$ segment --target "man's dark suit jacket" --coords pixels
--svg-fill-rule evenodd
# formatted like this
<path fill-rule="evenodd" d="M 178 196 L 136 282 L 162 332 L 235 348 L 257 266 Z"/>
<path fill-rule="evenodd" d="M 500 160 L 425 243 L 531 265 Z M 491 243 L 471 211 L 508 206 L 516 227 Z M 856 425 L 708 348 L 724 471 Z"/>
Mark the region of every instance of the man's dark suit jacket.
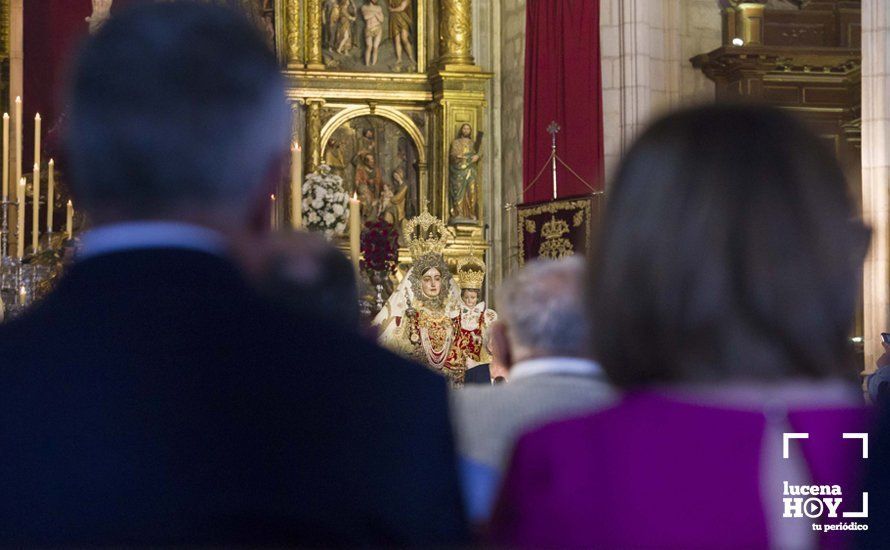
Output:
<path fill-rule="evenodd" d="M 468 369 L 465 375 L 464 382 L 467 384 L 484 384 L 491 385 L 490 368 L 489 364 L 481 364 Z"/>
<path fill-rule="evenodd" d="M 25 316 L 0 328 L 0 544 L 301 544 L 305 545 L 440 544 L 462 542 L 465 532 L 443 379 L 370 344 L 309 320 L 301 320 L 256 299 L 233 266 L 224 259 L 197 251 L 157 249 L 114 253 L 77 263 L 52 294 Z"/>

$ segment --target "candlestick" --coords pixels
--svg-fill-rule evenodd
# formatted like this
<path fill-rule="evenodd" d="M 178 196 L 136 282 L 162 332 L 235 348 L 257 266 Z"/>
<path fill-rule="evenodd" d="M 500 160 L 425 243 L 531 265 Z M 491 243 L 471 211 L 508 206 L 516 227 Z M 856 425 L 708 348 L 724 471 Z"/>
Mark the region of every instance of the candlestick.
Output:
<path fill-rule="evenodd" d="M 73 218 L 74 212 L 73 205 L 71 199 L 67 203 L 67 220 L 66 227 L 68 239 L 73 239 Z"/>
<path fill-rule="evenodd" d="M 32 252 L 36 255 L 39 251 L 39 213 L 40 191 L 40 166 L 36 163 L 33 169 L 32 204 Z"/>
<path fill-rule="evenodd" d="M 54 159 L 50 158 L 48 165 L 48 181 L 47 204 L 47 233 L 53 233 L 54 209 L 54 187 L 55 183 L 54 168 Z"/>
<path fill-rule="evenodd" d="M 360 250 L 360 202 L 357 197 L 356 193 L 349 201 L 349 215 L 350 249 L 350 253 L 356 272 L 359 272 Z"/>
<path fill-rule="evenodd" d="M 291 151 L 292 155 L 291 162 L 291 195 L 292 218 L 294 228 L 298 229 L 302 228 L 302 150 L 299 143 L 295 142 L 292 147 Z"/>
<path fill-rule="evenodd" d="M 25 234 L 25 228 L 24 224 L 25 220 L 25 191 L 26 181 L 22 177 L 19 181 L 16 194 L 18 198 L 17 213 L 17 257 L 20 261 L 24 256 Z"/>
<path fill-rule="evenodd" d="M 35 133 L 34 136 L 34 163 L 39 166 L 41 163 L 41 117 L 39 113 L 35 114 L 34 129 Z"/>
<path fill-rule="evenodd" d="M 2 199 L 5 203 L 8 199 L 9 183 L 9 130 L 10 118 L 8 113 L 4 113 L 3 116 L 2 129 L 3 133 L 2 142 L 2 153 L 3 157 L 2 162 Z"/>
<path fill-rule="evenodd" d="M 21 286 L 19 290 L 18 296 L 19 300 L 19 306 L 23 306 L 26 304 L 27 298 L 27 290 L 25 286 Z"/>
<path fill-rule="evenodd" d="M 15 149 L 15 159 L 16 159 L 14 175 L 15 179 L 14 181 L 19 182 L 22 176 L 22 144 L 23 140 L 22 133 L 23 129 L 22 118 L 22 99 L 18 95 L 15 100 L 14 109 L 14 133 L 15 141 L 14 145 Z M 18 188 L 16 185 L 16 192 Z"/>

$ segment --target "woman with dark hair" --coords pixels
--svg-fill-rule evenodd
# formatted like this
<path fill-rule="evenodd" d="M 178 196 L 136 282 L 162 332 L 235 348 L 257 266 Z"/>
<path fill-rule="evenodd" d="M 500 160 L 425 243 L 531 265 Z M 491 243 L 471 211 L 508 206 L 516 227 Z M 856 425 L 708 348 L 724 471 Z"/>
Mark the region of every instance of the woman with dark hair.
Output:
<path fill-rule="evenodd" d="M 591 336 L 594 353 L 613 383 L 627 392 L 622 402 L 612 409 L 552 424 L 524 436 L 518 443 L 492 528 L 497 541 L 515 546 L 674 547 L 796 547 L 835 542 L 836 531 L 821 534 L 811 525 L 850 522 L 841 512 L 860 512 L 861 496 L 856 490 L 862 443 L 841 434 L 867 432 L 870 420 L 858 392 L 847 340 L 857 301 L 859 274 L 869 234 L 855 217 L 840 168 L 823 142 L 789 114 L 761 106 L 714 106 L 675 113 L 654 124 L 626 155 L 610 193 L 602 233 L 592 259 L 588 298 L 594 326 Z M 825 501 L 806 503 L 797 488 L 814 484 L 839 488 L 841 501 L 833 518 Z M 784 439 L 785 432 L 808 434 L 808 438 Z"/>

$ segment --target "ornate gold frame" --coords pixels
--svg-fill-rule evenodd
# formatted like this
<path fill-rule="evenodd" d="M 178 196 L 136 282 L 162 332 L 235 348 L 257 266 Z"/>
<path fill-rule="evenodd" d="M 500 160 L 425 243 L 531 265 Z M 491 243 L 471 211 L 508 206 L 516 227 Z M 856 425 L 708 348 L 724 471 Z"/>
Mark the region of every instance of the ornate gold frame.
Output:
<path fill-rule="evenodd" d="M 321 0 L 276 0 L 276 45 L 287 83 L 287 92 L 295 114 L 294 135 L 303 145 L 307 172 L 321 162 L 325 145 L 335 130 L 348 121 L 361 116 L 380 116 L 400 125 L 414 141 L 418 150 L 418 194 L 422 206 L 428 204 L 431 213 L 447 221 L 450 208 L 448 190 L 448 150 L 460 123 L 469 122 L 476 131 L 486 132 L 486 147 L 491 139 L 485 128 L 487 102 L 486 87 L 491 75 L 480 70 L 470 54 L 472 33 L 471 25 L 472 0 L 415 0 L 418 26 L 417 52 L 418 70 L 412 73 L 352 72 L 325 69 L 321 49 Z M 455 236 L 445 253 L 449 262 L 473 249 L 480 252 L 488 248 L 484 233 L 487 194 L 482 189 L 488 182 L 481 180 L 478 191 L 478 222 L 471 224 L 451 226 Z M 429 48 L 436 43 L 439 49 L 432 56 Z M 410 261 L 409 253 L 403 250 L 402 261 Z"/>

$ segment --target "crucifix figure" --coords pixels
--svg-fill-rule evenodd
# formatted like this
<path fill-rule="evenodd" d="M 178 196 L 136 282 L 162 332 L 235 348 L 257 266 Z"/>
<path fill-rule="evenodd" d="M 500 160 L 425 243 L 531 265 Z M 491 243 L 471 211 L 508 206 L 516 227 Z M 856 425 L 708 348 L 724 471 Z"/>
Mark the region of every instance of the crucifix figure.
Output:
<path fill-rule="evenodd" d="M 112 6 L 113 0 L 92 0 L 92 14 L 84 20 L 89 23 L 89 33 L 94 35 L 110 17 L 110 11 Z"/>
<path fill-rule="evenodd" d="M 561 129 L 556 121 L 552 121 L 547 128 L 547 132 L 551 134 L 552 142 L 552 149 L 551 158 L 552 172 L 553 200 L 557 199 L 557 140 L 557 134 Z"/>

